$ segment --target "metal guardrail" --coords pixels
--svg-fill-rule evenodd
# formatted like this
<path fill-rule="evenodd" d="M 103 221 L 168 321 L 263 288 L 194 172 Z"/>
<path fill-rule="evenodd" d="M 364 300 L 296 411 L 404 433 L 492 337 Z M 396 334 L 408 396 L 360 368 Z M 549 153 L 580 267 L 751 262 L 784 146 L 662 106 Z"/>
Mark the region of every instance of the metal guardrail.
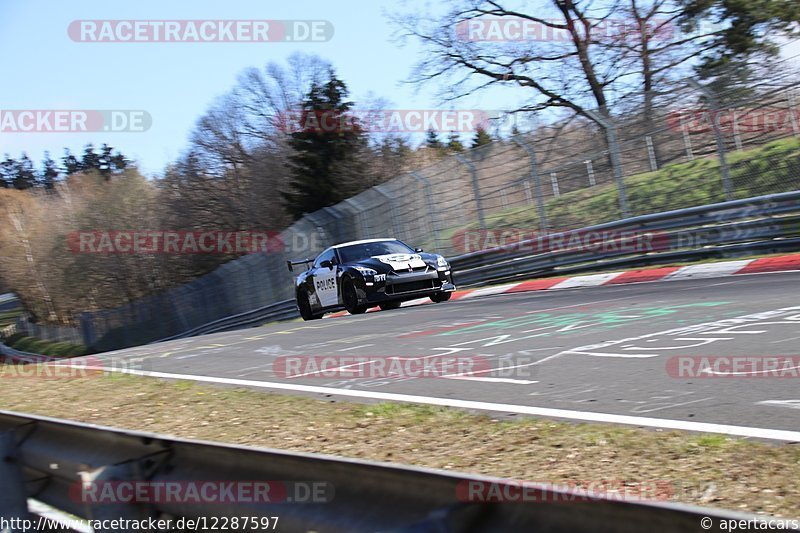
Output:
<path fill-rule="evenodd" d="M 566 271 L 574 272 L 637 264 L 649 264 L 706 257 L 718 257 L 775 251 L 788 251 L 800 249 L 800 191 L 795 191 L 641 216 L 547 235 L 548 243 L 560 239 L 567 243 L 571 236 L 584 236 L 592 234 L 612 234 L 611 238 L 603 244 L 605 248 L 613 248 L 623 242 L 625 232 L 639 236 L 649 234 L 657 244 L 650 250 L 610 249 L 597 253 L 580 247 L 561 246 L 538 253 L 532 250 L 541 244 L 535 239 L 528 239 L 508 245 L 464 254 L 450 259 L 458 286 L 475 286 L 531 276 L 551 275 Z"/>
<path fill-rule="evenodd" d="M 44 356 L 27 352 L 16 350 L 4 344 L 0 343 L 0 364 L 4 361 L 33 362 L 38 362 L 43 360 Z"/>
<path fill-rule="evenodd" d="M 270 305 L 208 323 L 181 333 L 154 342 L 161 342 L 205 334 L 259 326 L 268 321 L 276 321 L 291 320 L 300 316 L 295 300 L 285 300 Z"/>
<path fill-rule="evenodd" d="M 186 440 L 10 412 L 0 411 L 0 517 L 7 519 L 28 517 L 28 497 L 80 518 L 96 520 L 106 519 L 189 518 L 279 517 L 276 531 L 433 533 L 438 532 L 576 532 L 700 531 L 701 517 L 712 518 L 716 530 L 722 520 L 751 520 L 765 517 L 663 502 L 635 502 L 583 495 L 545 485 L 527 485 L 523 494 L 519 481 L 318 455 Z M 155 497 L 152 490 L 146 501 L 109 503 L 109 498 L 97 499 L 105 491 L 98 486 L 118 487 L 126 482 L 149 486 L 185 487 L 191 484 L 265 482 L 277 498 L 237 498 L 222 505 L 197 504 L 180 497 Z M 491 487 L 503 495 L 527 495 L 525 502 L 493 503 L 469 496 L 468 487 Z M 275 491 L 271 489 L 309 483 L 322 487 L 316 498 L 289 501 L 292 491 Z"/>

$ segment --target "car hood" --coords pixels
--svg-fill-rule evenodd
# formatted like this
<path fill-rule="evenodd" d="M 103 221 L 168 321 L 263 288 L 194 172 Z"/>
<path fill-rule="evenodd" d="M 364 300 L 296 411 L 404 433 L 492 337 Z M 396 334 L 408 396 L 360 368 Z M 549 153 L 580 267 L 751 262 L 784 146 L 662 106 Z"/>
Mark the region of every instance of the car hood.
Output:
<path fill-rule="evenodd" d="M 375 256 L 354 263 L 354 265 L 369 267 L 380 273 L 385 273 L 391 271 L 406 271 L 410 268 L 415 269 L 423 268 L 427 266 L 425 259 L 419 254 L 404 254 L 391 254 Z"/>

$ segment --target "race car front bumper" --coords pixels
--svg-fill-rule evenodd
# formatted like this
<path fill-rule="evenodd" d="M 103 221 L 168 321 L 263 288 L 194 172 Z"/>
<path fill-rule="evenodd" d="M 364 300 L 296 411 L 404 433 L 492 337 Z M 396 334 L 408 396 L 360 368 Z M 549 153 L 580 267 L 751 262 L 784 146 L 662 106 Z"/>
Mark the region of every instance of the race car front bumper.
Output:
<path fill-rule="evenodd" d="M 384 301 L 405 300 L 420 298 L 443 292 L 451 292 L 457 290 L 452 280 L 452 275 L 449 270 L 443 271 L 429 268 L 425 271 L 420 272 L 398 273 L 386 274 L 384 281 L 372 281 L 366 280 L 364 288 L 363 299 L 369 303 L 379 303 Z"/>

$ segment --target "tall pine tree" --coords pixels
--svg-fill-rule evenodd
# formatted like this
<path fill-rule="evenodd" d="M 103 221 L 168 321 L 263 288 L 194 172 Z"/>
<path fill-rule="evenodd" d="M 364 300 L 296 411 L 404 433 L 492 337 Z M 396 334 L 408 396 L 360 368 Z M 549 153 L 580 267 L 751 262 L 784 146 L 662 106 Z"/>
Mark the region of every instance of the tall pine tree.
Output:
<path fill-rule="evenodd" d="M 24 190 L 34 187 L 36 183 L 36 174 L 33 162 L 23 151 L 22 157 L 16 162 L 13 178 L 13 187 L 19 190 Z"/>
<path fill-rule="evenodd" d="M 347 117 L 353 103 L 347 100 L 348 91 L 344 82 L 336 77 L 334 71 L 330 69 L 328 81 L 323 84 L 313 84 L 302 105 L 300 124 L 297 132 L 291 134 L 290 145 L 294 152 L 289 158 L 289 188 L 282 193 L 288 212 L 296 219 L 307 213 L 338 203 L 353 193 L 353 180 L 359 178 L 361 165 L 357 154 L 366 146 L 366 136 L 359 126 Z"/>
<path fill-rule="evenodd" d="M 45 151 L 45 157 L 42 163 L 42 170 L 40 176 L 41 185 L 47 190 L 52 190 L 55 186 L 56 180 L 58 179 L 59 173 L 55 161 L 50 156 L 49 152 Z"/>
<path fill-rule="evenodd" d="M 493 141 L 490 135 L 484 128 L 479 126 L 476 130 L 475 136 L 474 136 L 472 141 L 471 148 L 474 148 L 489 144 Z"/>

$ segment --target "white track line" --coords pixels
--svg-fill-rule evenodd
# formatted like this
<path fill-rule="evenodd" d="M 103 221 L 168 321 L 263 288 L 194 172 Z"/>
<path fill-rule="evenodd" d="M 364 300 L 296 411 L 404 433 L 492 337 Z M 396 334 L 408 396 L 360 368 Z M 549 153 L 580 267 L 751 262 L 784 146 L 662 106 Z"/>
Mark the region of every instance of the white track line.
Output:
<path fill-rule="evenodd" d="M 270 389 L 372 399 L 379 400 L 434 405 L 466 409 L 499 412 L 508 412 L 528 415 L 586 421 L 699 432 L 724 434 L 736 436 L 795 442 L 800 442 L 800 432 L 793 431 L 675 420 L 646 417 L 545 408 L 530 406 L 412 395 L 371 391 L 366 391 L 275 382 L 268 382 L 230 378 L 192 375 L 128 369 L 117 369 L 116 372 L 156 378 L 184 380 Z M 97 370 L 107 370 L 98 366 Z"/>

